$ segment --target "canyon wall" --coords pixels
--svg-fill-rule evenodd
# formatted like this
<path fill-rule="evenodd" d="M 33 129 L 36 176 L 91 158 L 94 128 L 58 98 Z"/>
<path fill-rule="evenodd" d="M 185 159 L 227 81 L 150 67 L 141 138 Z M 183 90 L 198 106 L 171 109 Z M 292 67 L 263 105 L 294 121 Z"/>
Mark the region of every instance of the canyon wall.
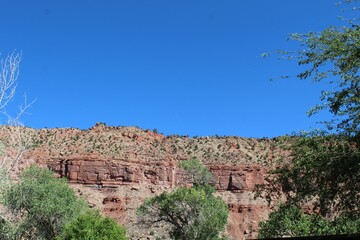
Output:
<path fill-rule="evenodd" d="M 42 129 L 38 130 L 27 128 L 17 129 L 22 139 L 27 139 L 31 144 L 28 151 L 19 163 L 19 171 L 33 162 L 53 170 L 58 177 L 66 177 L 79 195 L 87 200 L 90 206 L 101 209 L 103 213 L 115 219 L 128 228 L 128 234 L 131 239 L 155 239 L 166 235 L 165 226 L 160 224 L 152 227 L 140 226 L 137 220 L 136 210 L 146 198 L 154 196 L 164 191 L 170 191 L 176 187 L 192 184 L 179 167 L 179 161 L 185 160 L 195 157 L 202 161 L 213 174 L 216 184 L 217 193 L 228 204 L 230 212 L 229 222 L 226 233 L 230 239 L 250 239 L 256 237 L 259 221 L 265 219 L 272 208 L 264 198 L 255 198 L 255 185 L 264 183 L 268 167 L 279 159 L 288 157 L 288 153 L 281 148 L 282 138 L 268 139 L 258 139 L 235 137 L 193 137 L 173 135 L 168 137 L 149 130 L 143 130 L 136 127 L 109 127 L 103 124 L 98 124 L 87 130 L 71 129 Z M 16 150 L 16 143 L 11 142 L 9 136 L 15 132 L 13 128 L 3 126 L 0 130 L 0 140 L 9 146 Z"/>
<path fill-rule="evenodd" d="M 191 184 L 179 167 L 177 161 L 173 160 L 152 162 L 130 162 L 125 160 L 115 159 L 99 159 L 75 158 L 73 159 L 53 159 L 48 163 L 48 167 L 54 171 L 60 177 L 64 177 L 68 178 L 70 183 L 75 184 L 80 184 L 104 193 L 103 205 L 103 209 L 106 214 L 116 219 L 123 224 L 131 225 L 136 223 L 136 219 L 129 222 L 124 220 L 127 214 L 134 214 L 136 208 L 130 209 L 126 209 L 126 205 L 132 204 L 138 207 L 147 196 L 145 193 L 143 197 L 140 193 L 136 198 L 131 198 L 125 194 L 121 194 L 123 189 L 138 190 L 143 188 L 147 188 L 155 194 L 154 188 L 169 191 L 177 186 L 183 186 Z M 218 164 L 207 166 L 214 177 L 217 191 L 228 205 L 230 210 L 230 214 L 229 223 L 227 231 L 228 235 L 234 239 L 255 238 L 258 227 L 258 223 L 261 219 L 265 219 L 270 209 L 264 199 L 254 199 L 255 185 L 265 183 L 266 171 L 264 167 L 254 164 Z M 137 236 L 132 236 L 140 239 L 147 239 L 146 233 L 143 233 L 144 238 Z"/>

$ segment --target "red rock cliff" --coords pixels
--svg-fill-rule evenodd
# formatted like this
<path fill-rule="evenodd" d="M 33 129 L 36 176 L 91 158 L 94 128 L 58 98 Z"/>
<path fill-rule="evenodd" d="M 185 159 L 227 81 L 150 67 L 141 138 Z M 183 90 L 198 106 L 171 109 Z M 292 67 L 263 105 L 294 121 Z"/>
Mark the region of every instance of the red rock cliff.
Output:
<path fill-rule="evenodd" d="M 179 185 L 189 184 L 183 173 L 178 167 L 179 161 L 196 157 L 202 161 L 214 175 L 218 192 L 228 205 L 231 212 L 227 232 L 231 239 L 255 238 L 259 220 L 266 218 L 270 209 L 265 200 L 261 198 L 254 199 L 255 184 L 263 184 L 266 173 L 265 166 L 280 157 L 287 156 L 279 147 L 279 139 L 255 139 L 235 137 L 212 137 L 190 138 L 186 136 L 165 136 L 150 131 L 132 127 L 108 127 L 103 124 L 98 124 L 89 130 L 67 129 L 46 129 L 36 130 L 27 128 L 21 129 L 21 138 L 31 139 L 31 147 L 20 164 L 27 165 L 32 162 L 48 166 L 59 176 L 68 178 L 70 182 L 79 193 L 88 200 L 89 204 L 100 208 L 107 214 L 128 227 L 131 238 L 136 239 L 153 239 L 157 237 L 146 229 L 139 229 L 136 225 L 135 210 L 146 197 L 150 197 L 165 191 L 169 191 Z M 8 127 L 2 127 L 0 131 L 0 140 L 11 145 L 8 137 L 14 131 Z M 162 231 L 160 227 L 154 231 Z"/>

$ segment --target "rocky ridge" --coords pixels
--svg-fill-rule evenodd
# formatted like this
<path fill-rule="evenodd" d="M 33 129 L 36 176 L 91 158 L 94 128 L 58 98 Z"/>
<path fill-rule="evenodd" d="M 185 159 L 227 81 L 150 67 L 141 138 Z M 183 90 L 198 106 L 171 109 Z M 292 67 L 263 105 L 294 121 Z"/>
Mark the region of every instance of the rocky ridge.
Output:
<path fill-rule="evenodd" d="M 190 184 L 178 166 L 179 161 L 195 157 L 202 161 L 214 175 L 218 193 L 229 206 L 230 214 L 227 235 L 232 239 L 255 238 L 259 221 L 266 218 L 271 208 L 264 198 L 254 198 L 256 184 L 265 183 L 267 167 L 283 157 L 287 157 L 288 153 L 279 146 L 283 143 L 283 138 L 265 139 L 259 139 L 235 137 L 224 137 L 214 136 L 210 137 L 166 136 L 150 130 L 145 130 L 135 127 L 111 127 L 99 123 L 87 130 L 81 130 L 72 128 L 46 129 L 17 128 L 4 126 L 0 128 L 0 139 L 10 151 L 15 152 L 21 142 L 29 148 L 15 170 L 14 175 L 33 162 L 50 168 L 60 177 L 66 177 L 78 193 L 87 200 L 90 206 L 99 208 L 107 215 L 115 219 L 128 228 L 128 233 L 131 239 L 157 239 L 166 238 L 166 234 L 161 231 L 161 225 L 150 228 L 138 225 L 135 212 L 144 199 L 166 191 L 172 191 L 176 186 Z"/>

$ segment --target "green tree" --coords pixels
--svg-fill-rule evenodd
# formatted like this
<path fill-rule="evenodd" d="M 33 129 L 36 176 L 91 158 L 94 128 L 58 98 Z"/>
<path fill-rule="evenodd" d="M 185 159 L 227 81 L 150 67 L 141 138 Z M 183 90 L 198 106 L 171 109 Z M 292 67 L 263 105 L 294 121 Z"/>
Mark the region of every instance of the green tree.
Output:
<path fill-rule="evenodd" d="M 287 206 L 298 206 L 307 202 L 313 203 L 314 211 L 323 217 L 330 216 L 335 219 L 332 223 L 342 223 L 343 228 L 338 227 L 336 233 L 352 232 L 353 227 L 346 227 L 351 222 L 357 222 L 360 216 L 358 209 L 360 202 L 360 130 L 359 126 L 360 120 L 360 78 L 359 74 L 360 60 L 360 32 L 359 17 L 346 21 L 347 25 L 339 27 L 332 26 L 320 32 L 312 32 L 305 34 L 292 34 L 290 39 L 300 42 L 300 50 L 294 53 L 280 51 L 283 57 L 297 61 L 305 70 L 296 75 L 301 79 L 309 79 L 315 82 L 327 82 L 328 89 L 323 90 L 320 97 L 321 103 L 316 106 L 309 111 L 310 116 L 324 110 L 329 111 L 332 115 L 331 119 L 324 121 L 324 129 L 305 133 L 300 133 L 290 140 L 292 153 L 291 160 L 286 160 L 271 172 L 273 184 L 278 185 L 286 196 Z M 283 215 L 284 221 L 287 215 L 281 214 L 271 214 L 267 224 L 263 222 L 262 227 L 271 226 L 276 230 L 278 226 L 269 224 L 280 222 Z M 358 1 L 346 1 L 341 4 L 350 4 L 357 15 Z M 316 224 L 316 220 L 311 222 L 307 216 L 298 220 L 305 224 Z M 314 231 L 304 231 L 312 235 Z M 325 229 L 327 225 L 319 225 Z M 274 235 L 262 235 L 270 237 Z"/>
<path fill-rule="evenodd" d="M 341 217 L 333 221 L 327 219 L 319 215 L 311 214 L 305 214 L 300 207 L 293 205 L 287 205 L 281 204 L 277 210 L 270 213 L 269 220 L 258 223 L 260 227 L 258 238 L 272 238 L 279 237 L 312 236 L 356 233 L 360 231 L 360 223 L 359 219 Z"/>
<path fill-rule="evenodd" d="M 331 26 L 320 32 L 311 32 L 303 34 L 296 33 L 290 35 L 289 40 L 295 41 L 299 43 L 299 50 L 295 52 L 278 51 L 279 58 L 294 60 L 305 70 L 299 72 L 296 77 L 302 80 L 308 79 L 317 82 L 327 83 L 321 93 L 320 98 L 321 102 L 307 112 L 310 116 L 324 110 L 328 111 L 332 114 L 333 118 L 325 122 L 328 130 L 339 133 L 352 136 L 358 135 L 359 131 L 360 115 L 360 110 L 359 106 L 360 98 L 359 84 L 360 78 L 359 74 L 360 60 L 360 52 L 359 48 L 360 42 L 360 31 L 359 18 L 356 16 L 349 20 L 344 19 L 345 24 L 340 27 Z M 356 14 L 359 9 L 359 0 L 348 1 L 346 0 L 341 3 L 342 5 L 349 4 Z M 290 76 L 286 75 L 282 78 L 289 78 Z"/>
<path fill-rule="evenodd" d="M 180 162 L 180 166 L 191 179 L 192 183 L 193 181 L 194 186 L 199 186 L 209 184 L 211 185 L 213 182 L 213 177 L 211 173 L 209 171 L 198 159 L 194 158 L 190 160 L 185 160 Z"/>
<path fill-rule="evenodd" d="M 126 240 L 126 230 L 115 222 L 113 219 L 106 217 L 102 217 L 99 213 L 95 211 L 90 210 L 85 213 L 80 215 L 75 219 L 69 222 L 65 227 L 62 236 L 57 239 L 61 240 Z"/>
<path fill-rule="evenodd" d="M 165 192 L 155 197 L 146 200 L 140 207 L 137 212 L 143 221 L 151 224 L 162 221 L 169 223 L 171 226 L 170 236 L 174 239 L 179 239 L 183 240 L 188 239 L 200 240 L 207 239 L 212 240 L 219 239 L 219 233 L 224 230 L 227 222 L 229 211 L 227 206 L 220 197 L 214 196 L 215 189 L 207 183 L 201 177 L 200 184 L 196 179 L 192 188 L 187 188 L 181 187 L 169 193 Z M 194 160 L 182 163 L 186 172 L 190 165 L 196 166 L 200 173 L 204 173 L 204 167 L 199 167 L 200 163 Z M 211 173 L 206 173 L 203 175 L 207 176 Z M 189 173 L 193 174 L 194 172 Z"/>
<path fill-rule="evenodd" d="M 336 216 L 341 214 L 352 215 L 359 215 L 357 209 L 360 202 L 360 184 L 358 180 L 360 179 L 360 159 L 359 142 L 353 140 L 347 136 L 340 135 L 314 134 L 311 136 L 307 135 L 298 137 L 292 144 L 291 148 L 293 152 L 292 161 L 283 164 L 280 168 L 273 171 L 276 177 L 275 182 L 280 185 L 282 190 L 286 194 L 288 203 L 299 204 L 312 201 L 315 210 L 324 216 L 331 214 Z"/>
<path fill-rule="evenodd" d="M 200 239 L 218 239 L 219 232 L 224 230 L 228 216 L 228 210 L 227 206 L 220 197 L 216 197 L 211 194 L 209 195 L 206 190 L 202 189 L 188 188 L 178 188 L 178 189 L 170 193 L 165 192 L 160 195 L 145 201 L 138 210 L 138 214 L 147 217 L 143 220 L 153 223 L 163 221 L 171 224 L 172 228 L 169 235 L 175 239 Z"/>
<path fill-rule="evenodd" d="M 33 165 L 22 173 L 20 178 L 20 182 L 11 186 L 9 190 L 5 194 L 5 206 L 13 212 L 21 215 L 21 221 L 16 230 L 16 239 L 22 238 L 31 239 L 47 239 L 52 240 L 62 232 L 64 225 L 75 218 L 88 208 L 84 201 L 78 199 L 73 190 L 67 184 L 65 179 L 54 178 L 51 171 L 37 167 Z"/>
<path fill-rule="evenodd" d="M 351 213 L 360 204 L 360 184 L 357 180 L 360 176 L 360 154 L 359 150 L 360 144 L 359 124 L 360 120 L 360 88 L 359 84 L 360 78 L 359 74 L 360 60 L 360 27 L 357 19 L 348 22 L 348 26 L 336 27 L 332 26 L 320 32 L 312 32 L 305 34 L 293 34 L 290 39 L 300 41 L 300 50 L 295 54 L 291 54 L 300 64 L 308 67 L 297 75 L 301 79 L 311 79 L 316 82 L 328 82 L 330 90 L 322 91 L 320 104 L 309 111 L 310 115 L 322 110 L 327 110 L 333 114 L 333 118 L 324 122 L 328 130 L 299 134 L 293 144 L 292 151 L 293 152 L 292 161 L 283 165 L 276 173 L 280 175 L 280 182 L 290 200 L 305 200 L 317 198 L 316 205 L 324 216 L 330 210 Z M 345 1 L 346 4 L 353 4 L 354 9 L 358 8 L 357 1 Z M 284 52 L 288 57 L 290 53 Z"/>

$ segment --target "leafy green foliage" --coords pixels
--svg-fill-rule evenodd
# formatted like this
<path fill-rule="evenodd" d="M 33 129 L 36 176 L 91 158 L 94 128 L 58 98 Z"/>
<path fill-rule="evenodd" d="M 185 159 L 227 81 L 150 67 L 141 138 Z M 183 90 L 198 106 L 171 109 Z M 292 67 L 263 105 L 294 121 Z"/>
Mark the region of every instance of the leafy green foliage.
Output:
<path fill-rule="evenodd" d="M 4 201 L 4 195 L 7 191 L 9 188 L 11 184 L 11 182 L 9 178 L 8 173 L 7 173 L 2 169 L 0 169 L 0 203 L 3 203 Z"/>
<path fill-rule="evenodd" d="M 35 239 L 49 239 L 53 240 L 56 236 L 60 234 L 64 225 L 85 210 L 87 207 L 85 203 L 77 198 L 73 190 L 67 185 L 66 180 L 54 178 L 51 171 L 39 168 L 33 165 L 22 173 L 19 183 L 12 185 L 5 195 L 5 204 L 10 210 L 23 216 L 22 221 L 18 227 L 17 234 L 18 238 Z"/>
<path fill-rule="evenodd" d="M 170 193 L 165 192 L 160 195 L 150 199 L 146 200 L 138 210 L 138 214 L 147 216 L 146 220 L 154 222 L 164 221 L 169 223 L 173 226 L 170 235 L 175 239 L 218 239 L 219 232 L 223 230 L 227 222 L 228 214 L 228 210 L 227 206 L 220 197 L 216 197 L 211 194 L 209 195 L 204 189 L 186 188 L 178 188 L 178 189 Z"/>
<path fill-rule="evenodd" d="M 287 195 L 289 202 L 297 203 L 300 201 L 315 200 L 315 207 L 319 208 L 321 214 L 326 215 L 330 210 L 350 214 L 360 205 L 360 185 L 358 181 L 360 174 L 360 154 L 359 150 L 360 144 L 359 124 L 360 120 L 360 78 L 359 74 L 360 62 L 360 27 L 357 23 L 358 19 L 349 21 L 348 26 L 336 27 L 332 26 L 320 32 L 312 32 L 305 34 L 293 34 L 290 39 L 300 42 L 301 49 L 295 53 L 281 52 L 286 56 L 294 57 L 300 64 L 308 67 L 297 75 L 301 79 L 311 79 L 316 82 L 322 81 L 328 83 L 330 91 L 324 90 L 321 96 L 322 104 L 317 106 L 310 111 L 310 115 L 321 110 L 329 110 L 334 117 L 325 123 L 328 131 L 315 131 L 298 135 L 295 140 L 291 149 L 293 154 L 291 162 L 284 164 L 273 172 L 278 176 L 277 182 Z M 360 1 L 345 1 L 346 4 L 355 4 L 354 9 L 359 9 L 356 5 Z"/>
<path fill-rule="evenodd" d="M 212 240 L 219 239 L 219 233 L 224 230 L 227 222 L 229 211 L 227 206 L 220 197 L 214 197 L 215 189 L 207 183 L 213 178 L 206 168 L 196 159 L 187 161 L 183 161 L 181 165 L 188 174 L 192 177 L 194 184 L 193 188 L 179 188 L 170 193 L 164 192 L 158 196 L 146 200 L 140 207 L 137 212 L 138 216 L 145 222 L 151 224 L 163 221 L 171 224 L 170 236 L 174 239 L 191 239 L 198 240 L 207 239 Z"/>
<path fill-rule="evenodd" d="M 360 176 L 360 78 L 359 74 L 360 62 L 360 31 L 359 18 L 348 21 L 347 26 L 337 27 L 332 26 L 320 32 L 312 32 L 305 34 L 294 34 L 289 38 L 300 42 L 300 50 L 295 53 L 279 52 L 287 59 L 295 60 L 305 69 L 296 76 L 301 79 L 310 79 L 316 82 L 327 82 L 328 89 L 323 90 L 320 97 L 321 103 L 309 111 L 310 116 L 322 110 L 327 110 L 332 114 L 332 118 L 325 122 L 325 130 L 299 134 L 292 139 L 292 153 L 291 160 L 287 160 L 271 172 L 273 183 L 276 187 L 271 186 L 271 190 L 280 189 L 286 194 L 287 208 L 281 208 L 276 212 L 270 215 L 270 219 L 261 225 L 263 236 L 283 236 L 291 233 L 293 236 L 313 234 L 345 233 L 360 232 L 359 226 L 360 186 L 359 182 Z M 311 216 L 304 215 L 299 208 L 294 207 L 307 202 L 311 202 L 317 215 Z M 357 11 L 359 1 L 343 1 L 347 4 L 353 4 Z M 325 217 L 332 216 L 332 222 Z M 298 223 L 292 226 L 290 222 Z"/>
<path fill-rule="evenodd" d="M 360 155 L 358 142 L 351 141 L 348 136 L 334 135 L 321 135 L 317 134 L 298 137 L 296 141 L 292 144 L 293 157 L 292 161 L 273 171 L 277 176 L 276 183 L 280 184 L 284 193 L 287 195 L 287 202 L 297 204 L 311 200 L 318 211 L 324 216 L 330 213 L 334 214 L 338 213 L 350 215 L 358 214 L 356 210 L 360 203 L 360 184 L 358 180 L 360 179 Z"/>
<path fill-rule="evenodd" d="M 300 45 L 300 49 L 296 52 L 290 52 L 280 51 L 284 58 L 289 59 L 294 59 L 301 65 L 305 67 L 305 70 L 297 74 L 297 77 L 301 79 L 311 79 L 315 82 L 323 81 L 328 83 L 328 88 L 322 91 L 320 99 L 322 103 L 316 106 L 309 111 L 309 116 L 322 110 L 328 110 L 333 114 L 334 118 L 327 122 L 327 126 L 329 130 L 334 130 L 337 132 L 353 136 L 359 134 L 360 112 L 360 78 L 359 74 L 360 60 L 360 26 L 357 19 L 350 21 L 348 26 L 337 27 L 331 26 L 323 31 L 319 32 L 312 32 L 304 34 L 292 34 L 289 39 L 298 41 Z M 357 5 L 353 8 L 358 9 Z"/>
<path fill-rule="evenodd" d="M 194 186 L 198 186 L 208 184 L 212 184 L 213 182 L 213 177 L 211 173 L 208 170 L 198 159 L 194 158 L 190 160 L 185 160 L 180 162 L 180 167 L 184 170 L 186 174 L 190 176 Z"/>
<path fill-rule="evenodd" d="M 5 240 L 9 240 L 13 239 L 12 227 L 9 224 L 5 219 L 1 218 L 0 221 L 0 239 Z"/>
<path fill-rule="evenodd" d="M 271 213 L 268 221 L 260 222 L 260 229 L 258 237 L 261 238 L 271 238 L 287 236 L 312 236 L 356 233 L 360 231 L 360 220 L 356 219 L 342 217 L 334 221 L 328 220 L 318 215 L 312 215 L 304 214 L 300 207 L 293 205 L 280 205 L 278 210 Z"/>
<path fill-rule="evenodd" d="M 126 240 L 126 230 L 115 222 L 114 220 L 107 217 L 103 217 L 97 212 L 93 211 L 89 211 L 80 215 L 75 219 L 70 222 L 65 226 L 64 231 L 62 237 L 59 237 L 58 240 Z"/>

